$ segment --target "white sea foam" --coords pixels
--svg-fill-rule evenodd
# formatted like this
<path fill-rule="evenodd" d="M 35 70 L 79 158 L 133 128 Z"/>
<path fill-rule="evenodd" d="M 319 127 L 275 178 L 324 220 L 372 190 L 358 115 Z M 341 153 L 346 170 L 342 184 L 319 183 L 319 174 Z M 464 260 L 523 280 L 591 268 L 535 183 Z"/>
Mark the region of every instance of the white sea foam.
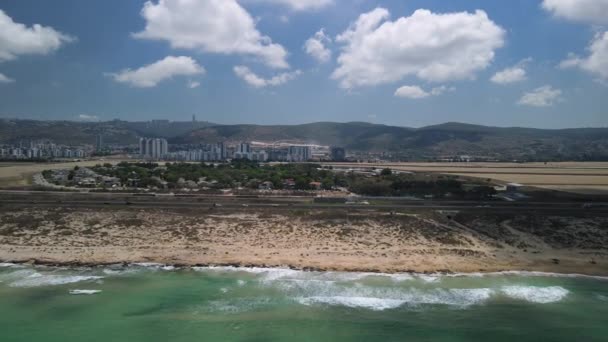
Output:
<path fill-rule="evenodd" d="M 560 301 L 567 297 L 569 293 L 568 289 L 558 286 L 546 287 L 524 286 L 505 286 L 501 288 L 501 292 L 507 296 L 514 299 L 523 300 L 534 303 L 544 304 L 556 302 Z"/>
<path fill-rule="evenodd" d="M 93 295 L 102 292 L 101 290 L 86 290 L 74 289 L 76 290 L 71 290 L 70 289 L 69 294 L 74 295 Z"/>
<path fill-rule="evenodd" d="M 141 267 L 155 269 L 161 268 L 165 266 L 167 266 L 166 265 L 159 263 L 131 263 L 133 264 L 129 264 L 129 266 Z"/>
<path fill-rule="evenodd" d="M 138 273 L 142 270 L 135 268 L 128 267 L 130 268 L 127 268 L 115 269 L 109 268 L 103 269 L 103 273 L 107 275 L 114 276 L 120 276 Z"/>
<path fill-rule="evenodd" d="M 597 299 L 599 299 L 601 301 L 608 302 L 608 296 L 600 294 L 596 294 Z"/>
<path fill-rule="evenodd" d="M 422 305 L 445 305 L 464 308 L 474 305 L 480 304 L 488 300 L 494 292 L 490 289 L 481 288 L 475 289 L 437 289 L 425 291 L 413 288 L 405 289 L 381 289 L 361 286 L 350 289 L 331 291 L 333 293 L 322 293 L 319 295 L 295 297 L 299 303 L 306 305 L 318 304 L 339 305 L 350 307 L 358 307 L 380 311 L 405 306 L 416 307 Z"/>
<path fill-rule="evenodd" d="M 28 287 L 51 286 L 67 284 L 101 279 L 104 278 L 100 276 L 68 275 L 42 274 L 40 273 L 32 273 L 20 279 L 16 280 L 9 284 L 9 286 L 14 287 Z"/>
<path fill-rule="evenodd" d="M 206 267 L 193 267 L 192 269 L 196 271 L 206 272 L 235 273 L 247 273 L 260 276 L 260 281 L 271 282 L 281 279 L 292 278 L 296 278 L 300 275 L 304 274 L 307 272 L 282 268 L 269 268 L 247 267 L 218 266 L 217 266 L 210 266 Z"/>
<path fill-rule="evenodd" d="M 324 304 L 336 306 L 343 306 L 357 308 L 364 308 L 379 311 L 397 308 L 405 304 L 405 300 L 379 298 L 365 297 L 356 297 L 336 296 L 330 297 L 317 296 L 313 297 L 301 297 L 296 299 L 299 303 L 305 305 L 320 304 Z"/>
<path fill-rule="evenodd" d="M 20 270 L 12 271 L 14 272 L 0 274 L 0 281 L 5 282 L 9 282 L 21 279 L 27 277 L 36 273 L 33 269 L 18 269 Z"/>
<path fill-rule="evenodd" d="M 438 274 L 439 276 L 448 277 L 470 277 L 468 278 L 477 277 L 511 276 L 534 277 L 541 277 L 564 278 L 582 278 L 600 280 L 608 280 L 608 276 L 596 276 L 580 274 L 552 273 L 548 272 L 526 271 L 501 271 L 503 272 L 473 273 L 460 273 L 442 274 Z"/>
<path fill-rule="evenodd" d="M 435 283 L 441 280 L 441 276 L 437 275 L 427 275 L 421 274 L 416 276 L 418 278 L 425 282 L 430 283 Z"/>
<path fill-rule="evenodd" d="M 311 280 L 341 282 L 348 282 L 357 281 L 369 278 L 384 278 L 389 279 L 395 282 L 401 282 L 419 280 L 428 283 L 441 281 L 441 275 L 437 274 L 423 274 L 401 273 L 392 274 L 384 273 L 362 272 L 316 272 L 296 270 L 284 268 L 269 268 L 247 267 L 219 266 L 208 266 L 206 267 L 193 267 L 192 270 L 203 272 L 207 271 L 231 273 L 247 273 L 259 276 L 261 281 L 266 282 L 271 282 L 279 280 Z"/>
<path fill-rule="evenodd" d="M 20 264 L 8 263 L 0 263 L 0 268 L 24 268 L 25 266 Z"/>
<path fill-rule="evenodd" d="M 213 312 L 236 313 L 246 312 L 273 305 L 273 301 L 269 298 L 265 297 L 257 297 L 255 298 L 247 298 L 214 300 L 204 303 L 206 304 L 195 308 L 195 313 L 202 312 Z"/>

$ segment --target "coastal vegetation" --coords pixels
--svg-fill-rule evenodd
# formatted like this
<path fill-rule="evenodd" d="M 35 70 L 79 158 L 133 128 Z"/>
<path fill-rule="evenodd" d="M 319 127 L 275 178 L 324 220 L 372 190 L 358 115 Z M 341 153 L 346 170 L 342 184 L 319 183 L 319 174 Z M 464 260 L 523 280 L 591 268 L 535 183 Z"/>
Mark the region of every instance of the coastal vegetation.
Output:
<path fill-rule="evenodd" d="M 92 171 L 102 176 L 119 178 L 122 184 L 130 184 L 142 188 L 160 188 L 175 189 L 180 188 L 233 189 L 237 188 L 271 190 L 340 190 L 368 196 L 430 196 L 434 197 L 487 198 L 496 193 L 492 184 L 485 180 L 472 181 L 463 179 L 459 176 L 422 173 L 403 173 L 393 172 L 389 169 L 378 169 L 370 171 L 338 170 L 316 164 L 264 164 L 243 160 L 236 160 L 229 163 L 210 164 L 202 163 L 167 163 L 163 165 L 155 163 L 120 163 L 116 165 L 107 164 L 91 167 Z"/>

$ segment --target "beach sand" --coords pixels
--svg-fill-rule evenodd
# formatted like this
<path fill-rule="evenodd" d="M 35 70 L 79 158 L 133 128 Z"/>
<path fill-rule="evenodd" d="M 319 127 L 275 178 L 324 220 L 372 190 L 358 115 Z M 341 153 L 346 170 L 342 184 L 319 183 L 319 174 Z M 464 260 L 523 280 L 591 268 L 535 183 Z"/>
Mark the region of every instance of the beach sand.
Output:
<path fill-rule="evenodd" d="M 236 214 L 228 211 L 203 209 L 197 210 L 73 209 L 19 209 L 3 208 L 0 212 L 0 261 L 71 265 L 88 265 L 145 262 L 179 265 L 229 265 L 348 271 L 399 272 L 487 272 L 517 270 L 608 275 L 608 218 L 579 218 L 575 217 L 483 214 L 427 211 L 391 213 L 368 210 L 239 210 Z"/>

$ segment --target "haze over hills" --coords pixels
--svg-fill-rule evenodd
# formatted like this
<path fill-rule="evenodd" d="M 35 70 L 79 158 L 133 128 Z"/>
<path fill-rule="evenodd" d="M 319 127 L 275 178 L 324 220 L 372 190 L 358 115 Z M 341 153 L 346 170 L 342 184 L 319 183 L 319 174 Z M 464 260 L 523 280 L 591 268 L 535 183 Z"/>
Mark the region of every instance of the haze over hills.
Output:
<path fill-rule="evenodd" d="M 174 122 L 166 120 L 157 120 L 142 122 L 132 122 L 117 120 L 101 122 L 55 121 L 21 120 L 15 119 L 0 119 L 0 143 L 18 143 L 22 141 L 48 139 L 60 144 L 93 144 L 97 135 L 103 135 L 105 143 L 114 144 L 132 144 L 137 143 L 139 136 L 171 138 L 185 134 L 193 130 L 211 125 L 211 123 L 198 121 L 192 122 Z"/>
<path fill-rule="evenodd" d="M 338 146 L 342 146 L 351 151 L 381 153 L 386 152 L 404 159 L 419 160 L 435 159 L 443 157 L 466 155 L 493 158 L 500 160 L 514 159 L 523 160 L 608 160 L 608 128 L 584 128 L 551 130 L 513 127 L 509 128 L 492 127 L 459 123 L 449 123 L 419 128 L 398 127 L 360 122 L 339 123 L 331 122 L 321 122 L 298 125 L 219 125 L 206 122 L 171 122 L 167 121 L 129 122 L 116 120 L 107 122 L 86 122 L 15 120 L 0 120 L 0 143 L 26 141 L 40 139 L 50 139 L 58 143 L 71 144 L 94 143 L 96 135 L 103 134 L 105 143 L 134 144 L 140 136 L 163 137 L 169 139 L 170 144 L 192 144 L 224 142 L 234 143 L 245 141 L 304 143 Z"/>

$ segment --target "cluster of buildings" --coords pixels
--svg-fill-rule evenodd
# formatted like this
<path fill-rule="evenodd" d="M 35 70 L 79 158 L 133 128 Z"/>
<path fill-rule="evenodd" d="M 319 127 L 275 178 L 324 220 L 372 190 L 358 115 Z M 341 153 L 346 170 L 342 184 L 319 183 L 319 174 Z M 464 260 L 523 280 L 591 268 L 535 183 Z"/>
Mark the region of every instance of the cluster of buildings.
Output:
<path fill-rule="evenodd" d="M 87 158 L 90 154 L 90 148 L 58 145 L 49 141 L 39 142 L 31 141 L 26 147 L 22 142 L 18 146 L 12 145 L 4 145 L 0 147 L 0 159 L 9 160 L 47 159 L 64 158 Z"/>
<path fill-rule="evenodd" d="M 140 138 L 139 147 L 140 155 L 142 159 L 159 160 L 163 159 L 167 156 L 169 152 L 169 145 L 166 139 L 158 138 Z"/>
<path fill-rule="evenodd" d="M 240 143 L 235 146 L 229 146 L 223 143 L 197 145 L 195 148 L 189 147 L 188 149 L 169 152 L 169 145 L 166 139 L 152 138 L 140 138 L 139 153 L 140 158 L 148 160 L 181 161 L 190 161 L 194 162 L 209 161 L 223 161 L 237 159 L 242 159 L 261 162 L 271 161 L 302 162 L 308 161 L 313 159 L 313 152 L 311 146 L 301 145 L 278 147 L 254 148 L 251 143 L 245 142 Z M 337 157 L 333 160 L 344 160 L 345 156 L 345 151 L 341 148 L 332 148 L 331 157 Z"/>
<path fill-rule="evenodd" d="M 232 159 L 243 159 L 261 161 L 268 161 L 268 156 L 266 151 L 262 150 L 254 152 L 251 146 L 251 144 L 247 143 L 240 143 L 236 148 L 236 149 L 232 155 Z"/>
<path fill-rule="evenodd" d="M 121 183 L 120 178 L 100 175 L 88 168 L 79 168 L 75 170 L 53 170 L 47 179 L 47 180 L 56 185 L 65 186 L 76 186 L 86 188 L 94 188 L 98 187 L 113 188 L 121 187 Z"/>
<path fill-rule="evenodd" d="M 219 143 L 217 144 L 211 144 L 203 145 L 198 148 L 178 151 L 168 153 L 164 156 L 163 160 L 172 161 L 222 161 L 227 159 L 227 149 L 223 143 Z"/>

